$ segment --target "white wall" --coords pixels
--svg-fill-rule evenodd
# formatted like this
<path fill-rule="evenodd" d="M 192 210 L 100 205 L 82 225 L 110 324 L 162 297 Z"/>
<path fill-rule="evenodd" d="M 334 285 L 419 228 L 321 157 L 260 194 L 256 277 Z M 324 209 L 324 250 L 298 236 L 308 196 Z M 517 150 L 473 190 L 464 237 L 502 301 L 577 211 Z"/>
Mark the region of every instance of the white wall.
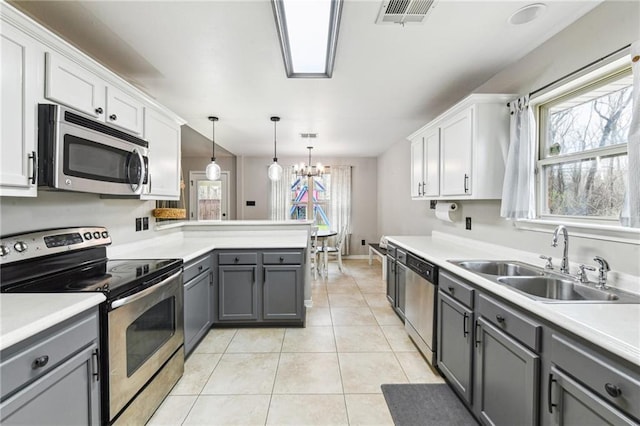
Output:
<path fill-rule="evenodd" d="M 551 248 L 551 234 L 514 229 L 511 223 L 499 217 L 500 201 L 460 201 L 459 222 L 447 223 L 437 220 L 427 201 L 412 201 L 409 194 L 410 144 L 406 139 L 397 142 L 378 159 L 378 185 L 379 189 L 378 212 L 378 232 L 387 235 L 405 235 L 410 234 L 427 235 L 436 230 L 534 252 L 561 257 L 561 248 Z M 528 93 L 640 38 L 640 26 L 637 21 L 640 14 L 640 3 L 611 1 L 604 3 L 523 58 L 489 80 L 474 92 Z M 609 261 L 612 269 L 635 275 L 640 275 L 640 246 L 574 237 L 570 238 L 570 260 L 591 264 L 594 255 L 599 254 Z M 472 231 L 465 230 L 463 217 L 472 217 Z M 440 110 L 432 112 L 425 122 L 442 112 L 449 106 L 443 106 Z"/>
<path fill-rule="evenodd" d="M 105 226 L 110 231 L 113 243 L 118 244 L 148 238 L 155 236 L 153 229 L 156 220 L 151 216 L 151 212 L 155 207 L 155 201 L 144 201 L 125 199 L 101 199 L 97 194 L 91 194 L 68 192 L 45 191 L 39 190 L 37 198 L 27 198 L 5 197 L 0 198 L 0 235 L 32 231 L 49 228 L 80 226 Z M 135 221 L 136 217 L 149 217 L 150 230 L 135 232 Z"/>
<path fill-rule="evenodd" d="M 377 159 L 373 157 L 313 157 L 313 163 L 320 162 L 325 165 L 352 165 L 352 231 L 350 243 L 351 255 L 368 253 L 368 247 L 360 245 L 363 238 L 367 243 L 379 241 L 380 236 L 377 230 L 377 200 L 378 196 Z M 238 187 L 238 219 L 250 220 L 257 219 L 269 219 L 269 210 L 270 182 L 267 177 L 267 170 L 272 161 L 271 157 L 237 157 L 237 167 L 239 176 Z M 279 157 L 279 163 L 284 166 L 308 161 L 303 157 Z M 248 200 L 255 201 L 256 206 L 245 206 Z"/>

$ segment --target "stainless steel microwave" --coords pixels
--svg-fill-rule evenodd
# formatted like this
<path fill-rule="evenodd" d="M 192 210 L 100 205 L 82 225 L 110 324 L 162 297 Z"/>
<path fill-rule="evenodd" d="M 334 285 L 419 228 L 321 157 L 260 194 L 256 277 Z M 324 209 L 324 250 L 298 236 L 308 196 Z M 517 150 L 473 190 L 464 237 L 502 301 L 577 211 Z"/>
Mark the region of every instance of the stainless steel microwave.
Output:
<path fill-rule="evenodd" d="M 135 136 L 79 114 L 72 110 L 59 105 L 42 104 L 38 105 L 38 185 L 63 190 L 113 195 L 140 195 L 146 190 L 148 177 L 148 142 Z"/>

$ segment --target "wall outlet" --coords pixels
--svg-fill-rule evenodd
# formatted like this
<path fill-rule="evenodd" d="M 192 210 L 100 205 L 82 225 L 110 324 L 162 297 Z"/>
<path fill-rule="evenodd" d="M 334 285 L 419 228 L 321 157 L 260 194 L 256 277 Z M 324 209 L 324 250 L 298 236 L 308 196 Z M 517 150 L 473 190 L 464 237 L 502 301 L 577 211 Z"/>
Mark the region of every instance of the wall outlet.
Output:
<path fill-rule="evenodd" d="M 465 226 L 466 230 L 471 230 L 471 225 L 472 221 L 471 217 L 466 217 L 465 220 Z"/>
<path fill-rule="evenodd" d="M 136 218 L 135 221 L 135 231 L 137 232 L 142 230 L 142 218 Z"/>
<path fill-rule="evenodd" d="M 148 230 L 149 228 L 149 219 L 148 217 L 144 217 L 143 219 L 142 217 L 142 230 Z"/>
<path fill-rule="evenodd" d="M 361 241 L 361 245 L 364 246 L 365 246 L 366 242 L 363 238 Z"/>

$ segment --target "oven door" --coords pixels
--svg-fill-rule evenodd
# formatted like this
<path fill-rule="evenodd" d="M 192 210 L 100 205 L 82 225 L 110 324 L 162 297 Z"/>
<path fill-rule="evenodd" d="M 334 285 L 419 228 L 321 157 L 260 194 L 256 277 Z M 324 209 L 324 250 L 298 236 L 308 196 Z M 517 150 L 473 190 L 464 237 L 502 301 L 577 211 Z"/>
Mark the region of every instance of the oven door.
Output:
<path fill-rule="evenodd" d="M 156 284 L 137 293 L 110 302 L 110 310 L 107 317 L 108 325 L 109 420 L 113 419 L 122 409 L 161 368 L 164 364 L 184 343 L 183 318 L 182 271 L 173 272 Z"/>

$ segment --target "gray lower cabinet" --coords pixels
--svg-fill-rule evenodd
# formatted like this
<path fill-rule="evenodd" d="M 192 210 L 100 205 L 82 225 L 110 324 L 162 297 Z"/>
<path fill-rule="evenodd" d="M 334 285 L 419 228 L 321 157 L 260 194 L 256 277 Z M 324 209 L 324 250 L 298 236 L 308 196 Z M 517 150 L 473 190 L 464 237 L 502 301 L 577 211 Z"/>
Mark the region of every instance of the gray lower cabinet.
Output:
<path fill-rule="evenodd" d="M 216 314 L 213 321 L 222 324 L 236 323 L 241 324 L 255 323 L 262 324 L 278 323 L 303 324 L 305 318 L 304 295 L 304 254 L 303 250 L 281 249 L 264 250 L 256 251 L 217 251 L 217 282 L 214 286 L 217 290 L 218 301 Z"/>
<path fill-rule="evenodd" d="M 609 404 L 596 394 L 564 372 L 554 367 L 551 371 L 549 400 L 547 404 L 553 419 L 553 425 L 571 426 L 634 425 L 639 424 Z"/>
<path fill-rule="evenodd" d="M 546 408 L 552 417 L 552 425 L 636 425 L 640 423 L 636 419 L 640 418 L 640 373 L 637 368 L 628 368 L 611 359 L 606 360 L 596 351 L 561 334 L 554 333 L 551 340 L 551 358 L 552 364 L 548 377 L 548 390 Z"/>
<path fill-rule="evenodd" d="M 256 280 L 256 265 L 246 265 L 242 266 L 228 265 L 220 265 L 218 268 L 218 301 L 219 315 L 218 319 L 221 321 L 235 321 L 258 320 L 258 290 Z"/>
<path fill-rule="evenodd" d="M 485 424 L 512 426 L 516 418 L 518 425 L 532 426 L 538 424 L 539 367 L 540 357 L 511 337 L 481 317 L 477 320 L 476 333 L 476 342 L 477 348 L 475 365 L 476 371 L 477 405 L 474 409 Z"/>
<path fill-rule="evenodd" d="M 1 355 L 0 376 L 2 383 L 2 401 L 0 405 L 0 422 L 4 425 L 100 425 L 100 376 L 97 307 L 86 314 L 67 321 L 52 328 L 31 339 L 4 350 Z"/>
<path fill-rule="evenodd" d="M 206 335 L 211 326 L 211 317 L 212 311 L 211 307 L 212 299 L 211 294 L 212 288 L 211 258 L 209 254 L 188 263 L 184 268 L 184 326 L 185 348 L 185 355 L 189 355 L 196 346 L 199 341 Z"/>
<path fill-rule="evenodd" d="M 265 265 L 264 268 L 263 292 L 262 296 L 263 302 L 263 318 L 266 320 L 293 320 L 302 318 L 304 295 L 302 294 L 303 288 L 298 284 L 302 282 L 302 267 L 299 265 Z"/>
<path fill-rule="evenodd" d="M 392 307 L 401 319 L 404 321 L 405 312 L 406 276 L 407 267 L 405 266 L 406 260 L 406 252 L 393 246 L 388 246 L 387 253 L 387 284 L 386 291 L 387 297 Z"/>
<path fill-rule="evenodd" d="M 473 344 L 471 329 L 473 322 L 473 311 L 467 308 L 440 290 L 438 295 L 437 348 L 437 364 L 439 369 L 448 380 L 450 384 L 463 400 L 470 404 L 472 400 L 472 366 Z"/>

